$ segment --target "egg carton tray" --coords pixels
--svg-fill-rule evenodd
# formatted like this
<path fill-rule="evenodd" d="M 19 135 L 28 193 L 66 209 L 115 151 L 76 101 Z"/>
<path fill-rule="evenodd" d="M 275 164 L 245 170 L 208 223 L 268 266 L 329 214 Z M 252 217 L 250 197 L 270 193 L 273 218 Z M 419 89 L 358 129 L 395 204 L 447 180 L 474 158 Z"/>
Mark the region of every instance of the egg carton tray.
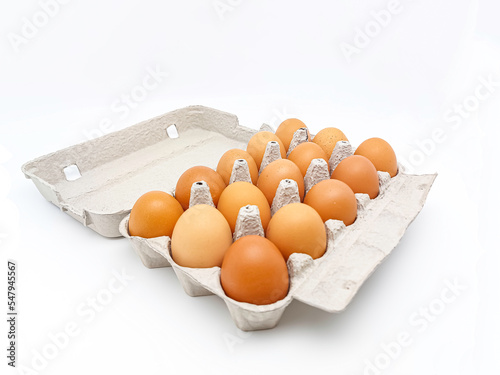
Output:
<path fill-rule="evenodd" d="M 186 293 L 191 296 L 203 296 L 215 294 L 224 300 L 237 327 L 245 331 L 268 329 L 277 325 L 285 309 L 294 299 L 331 313 L 341 312 L 345 309 L 366 279 L 372 274 L 377 267 L 396 247 L 407 228 L 421 210 L 436 175 L 409 175 L 401 171 L 391 179 L 388 174 L 380 173 L 381 191 L 378 197 L 371 199 L 365 194 L 356 194 L 358 205 L 358 217 L 354 223 L 346 227 L 342 221 L 328 220 L 325 224 L 327 235 L 327 250 L 323 256 L 314 260 L 308 255 L 296 253 L 291 255 L 287 262 L 290 279 L 290 290 L 285 298 L 273 304 L 267 305 L 257 305 L 239 302 L 225 295 L 220 282 L 220 267 L 204 268 L 192 268 L 180 266 L 172 259 L 170 238 L 166 236 L 147 239 L 131 236 L 128 231 L 128 216 L 124 218 L 120 224 L 120 231 L 129 241 L 146 266 L 153 268 L 171 266 Z M 240 209 L 235 234 L 236 239 L 246 234 L 259 234 L 259 229 L 251 225 L 243 225 L 238 229 L 238 224 L 245 222 L 245 217 L 250 218 L 257 206 L 247 206 Z"/>
<path fill-rule="evenodd" d="M 342 221 L 328 220 L 325 224 L 327 235 L 327 250 L 322 257 L 314 260 L 306 254 L 292 254 L 287 262 L 290 279 L 290 290 L 285 298 L 273 304 L 262 306 L 238 302 L 225 295 L 220 283 L 220 267 L 204 268 L 191 268 L 178 265 L 171 257 L 170 237 L 143 238 L 129 235 L 128 226 L 129 214 L 121 221 L 119 229 L 121 234 L 128 239 L 145 266 L 149 268 L 172 267 L 185 292 L 191 296 L 217 295 L 225 301 L 231 316 L 238 328 L 249 331 L 273 328 L 277 325 L 286 307 L 295 299 L 331 313 L 340 312 L 345 309 L 364 282 L 384 259 L 391 253 L 422 208 L 437 174 L 415 175 L 406 174 L 400 164 L 398 174 L 392 178 L 385 172 L 379 172 L 380 194 L 373 200 L 366 194 L 356 194 L 358 206 L 358 215 L 354 223 L 346 227 Z M 234 240 L 249 234 L 264 235 L 257 206 L 246 206 L 241 208 L 236 225 Z M 287 204 L 300 201 L 297 185 L 293 180 L 282 180 L 271 207 L 272 214 Z M 303 182 L 307 191 L 316 183 L 330 177 L 326 161 L 316 159 L 311 162 Z M 209 189 L 203 180 L 192 185 L 190 205 L 205 204 L 213 205 Z M 331 171 L 346 157 L 352 155 L 354 150 L 348 142 L 341 141 L 337 144 L 328 163 Z M 247 164 L 242 160 L 235 160 L 230 181 L 251 181 Z M 281 157 L 277 143 L 271 141 L 266 149 L 261 168 Z M 299 129 L 294 135 L 289 152 L 300 143 L 308 140 L 307 129 Z"/>
<path fill-rule="evenodd" d="M 436 175 L 407 175 L 401 166 L 397 175 L 391 179 L 387 173 L 379 172 L 380 195 L 372 200 L 365 194 L 356 194 L 358 205 L 358 218 L 348 227 L 338 220 L 328 220 L 325 224 L 327 235 L 327 250 L 323 256 L 315 260 L 304 254 L 292 254 L 287 261 L 290 278 L 290 290 L 285 298 L 271 305 L 256 305 L 238 302 L 226 296 L 220 284 L 220 267 L 201 269 L 178 266 L 171 258 L 170 237 L 144 238 L 130 236 L 128 230 L 129 213 L 136 200 L 143 194 L 152 190 L 160 190 L 172 193 L 179 177 L 188 167 L 202 165 L 214 168 L 224 152 L 231 148 L 245 148 L 248 141 L 257 130 L 239 126 L 237 116 L 202 106 L 190 106 L 166 114 L 113 133 L 38 158 L 23 165 L 22 170 L 27 178 L 31 179 L 44 197 L 84 225 L 106 237 L 126 237 L 146 267 L 154 268 L 171 266 L 187 294 L 193 296 L 216 295 L 224 300 L 235 323 L 241 329 L 247 331 L 272 328 L 277 325 L 284 311 L 293 299 L 332 313 L 344 310 L 364 282 L 383 260 L 391 253 L 422 208 Z M 263 229 L 255 225 L 255 206 L 241 208 L 235 238 L 245 234 L 263 234 Z M 273 213 L 284 205 L 298 200 L 295 183 L 285 179 L 280 185 L 271 209 Z M 306 191 L 319 181 L 330 177 L 325 162 L 315 158 L 305 176 Z M 349 142 L 338 142 L 328 163 L 332 171 L 343 158 L 352 154 L 353 150 Z M 211 204 L 206 184 L 193 184 L 191 204 Z M 247 166 L 235 161 L 231 182 L 250 179 Z M 280 157 L 277 143 L 269 142 L 261 168 Z M 294 134 L 290 149 L 308 138 L 307 130 L 301 129 Z M 273 131 L 268 125 L 263 124 L 260 130 Z M 67 171 L 77 171 L 75 178 Z"/>

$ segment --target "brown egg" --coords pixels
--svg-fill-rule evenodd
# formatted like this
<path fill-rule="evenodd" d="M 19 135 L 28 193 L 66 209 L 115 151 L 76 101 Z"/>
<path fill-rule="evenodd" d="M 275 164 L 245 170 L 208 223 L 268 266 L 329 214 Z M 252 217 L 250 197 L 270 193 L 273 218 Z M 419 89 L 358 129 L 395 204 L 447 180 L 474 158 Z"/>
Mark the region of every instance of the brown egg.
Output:
<path fill-rule="evenodd" d="M 302 174 L 297 165 L 291 161 L 286 159 L 279 159 L 266 166 L 260 175 L 257 182 L 257 186 L 265 195 L 270 206 L 271 206 L 281 179 L 290 179 L 297 182 L 300 198 L 302 202 L 304 195 L 304 182 Z"/>
<path fill-rule="evenodd" d="M 177 183 L 175 191 L 175 197 L 186 211 L 189 207 L 189 203 L 192 184 L 199 181 L 204 181 L 208 184 L 214 205 L 217 205 L 220 195 L 226 186 L 223 179 L 217 172 L 210 168 L 203 166 L 195 166 L 185 171 L 180 177 Z"/>
<path fill-rule="evenodd" d="M 255 205 L 258 207 L 263 228 L 266 229 L 271 217 L 270 207 L 265 196 L 260 189 L 248 182 L 236 182 L 225 188 L 219 199 L 217 208 L 224 216 L 230 225 L 232 232 L 234 232 L 239 210 L 246 205 Z"/>
<path fill-rule="evenodd" d="M 360 155 L 369 159 L 378 171 L 388 172 L 392 178 L 397 174 L 398 170 L 396 155 L 391 145 L 381 138 L 370 138 L 361 143 L 355 152 L 355 155 Z"/>
<path fill-rule="evenodd" d="M 256 163 L 258 170 L 260 167 L 268 142 L 273 141 L 279 142 L 281 156 L 284 160 L 286 157 L 286 151 L 285 147 L 279 137 L 272 133 L 268 131 L 260 131 L 253 135 L 249 141 L 247 147 L 247 152 L 252 156 Z"/>
<path fill-rule="evenodd" d="M 331 178 L 340 180 L 344 182 L 352 189 L 354 193 L 364 193 L 369 195 L 371 199 L 377 197 L 379 193 L 379 180 L 377 172 L 372 162 L 363 156 L 357 155 L 352 155 L 342 160 L 337 166 L 332 173 Z"/>
<path fill-rule="evenodd" d="M 326 231 L 323 220 L 317 212 L 311 207 L 302 203 L 291 203 L 278 210 L 271 219 L 267 228 L 266 237 L 276 245 L 286 260 L 293 253 L 302 253 L 310 255 L 314 259 L 321 257 L 326 251 L 327 238 Z"/>
<path fill-rule="evenodd" d="M 248 152 L 240 149 L 231 149 L 224 153 L 219 161 L 216 171 L 220 174 L 224 181 L 226 185 L 228 185 L 231 177 L 233 166 L 235 161 L 239 159 L 243 159 L 247 162 L 249 169 L 250 174 L 253 184 L 256 184 L 258 177 L 258 169 L 254 159 Z"/>
<path fill-rule="evenodd" d="M 321 181 L 313 186 L 305 196 L 304 203 L 315 209 L 319 214 L 324 222 L 330 219 L 343 221 L 346 226 L 352 224 L 355 220 L 357 216 L 357 201 L 354 193 L 350 187 L 342 181 L 333 179 L 330 179 Z"/>
<path fill-rule="evenodd" d="M 326 161 L 328 167 L 328 157 L 321 147 L 315 143 L 309 142 L 305 142 L 300 144 L 295 148 L 293 150 L 288 157 L 288 159 L 295 163 L 299 168 L 303 176 L 305 177 L 307 170 L 313 159 L 321 158 Z"/>
<path fill-rule="evenodd" d="M 301 128 L 308 128 L 301 120 L 295 118 L 291 118 L 282 122 L 277 129 L 275 134 L 280 138 L 283 143 L 285 147 L 286 151 L 288 151 L 289 146 L 293 138 L 294 133 Z"/>
<path fill-rule="evenodd" d="M 171 236 L 175 225 L 177 221 L 182 214 L 183 210 L 179 202 L 171 195 L 161 191 L 151 191 L 142 195 L 135 203 L 131 211 L 129 219 L 129 232 L 131 236 L 137 236 L 145 238 L 150 238 L 162 236 Z"/>
<path fill-rule="evenodd" d="M 332 127 L 328 127 L 323 129 L 315 135 L 312 141 L 320 146 L 324 151 L 329 159 L 331 155 L 335 146 L 338 141 L 348 141 L 348 140 L 344 133 L 340 130 L 336 128 Z"/>
<path fill-rule="evenodd" d="M 226 295 L 234 300 L 259 305 L 265 305 L 274 303 L 286 297 L 289 289 L 289 277 L 286 263 L 280 252 L 273 243 L 265 238 L 254 235 L 249 235 L 236 240 L 227 251 L 223 260 L 220 276 L 221 285 Z"/>
<path fill-rule="evenodd" d="M 180 266 L 195 268 L 207 268 L 217 266 L 221 266 L 224 255 L 227 250 L 232 243 L 232 235 L 230 227 L 223 215 L 215 208 L 209 205 L 199 204 L 190 208 L 183 213 L 177 222 L 173 231 L 171 245 L 172 258 Z"/>

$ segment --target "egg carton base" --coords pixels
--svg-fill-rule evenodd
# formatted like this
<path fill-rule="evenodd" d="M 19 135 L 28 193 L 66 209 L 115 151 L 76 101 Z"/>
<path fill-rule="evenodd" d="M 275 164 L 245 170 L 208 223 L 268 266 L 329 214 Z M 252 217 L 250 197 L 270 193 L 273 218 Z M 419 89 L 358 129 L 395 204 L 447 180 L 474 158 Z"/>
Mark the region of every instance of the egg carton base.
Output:
<path fill-rule="evenodd" d="M 245 331 L 249 331 L 273 328 L 277 325 L 286 307 L 295 299 L 309 305 L 331 313 L 338 313 L 346 308 L 361 286 L 398 244 L 408 227 L 422 209 L 429 191 L 437 175 L 408 175 L 401 171 L 394 177 L 381 179 L 381 192 L 377 198 L 371 199 L 365 194 L 357 195 L 359 207 L 358 217 L 352 225 L 346 227 L 341 221 L 329 220 L 325 223 L 328 239 L 326 252 L 322 257 L 314 260 L 306 254 L 292 254 L 287 262 L 290 278 L 290 290 L 285 298 L 273 304 L 261 306 L 236 301 L 226 296 L 220 283 L 220 267 L 214 267 L 205 269 L 181 267 L 171 258 L 170 237 L 161 237 L 150 241 L 128 235 L 127 217 L 123 220 L 120 226 L 121 234 L 128 238 L 134 248 L 160 256 L 173 268 L 182 286 L 188 295 L 197 296 L 214 294 L 223 299 L 228 307 L 231 316 L 237 327 Z"/>

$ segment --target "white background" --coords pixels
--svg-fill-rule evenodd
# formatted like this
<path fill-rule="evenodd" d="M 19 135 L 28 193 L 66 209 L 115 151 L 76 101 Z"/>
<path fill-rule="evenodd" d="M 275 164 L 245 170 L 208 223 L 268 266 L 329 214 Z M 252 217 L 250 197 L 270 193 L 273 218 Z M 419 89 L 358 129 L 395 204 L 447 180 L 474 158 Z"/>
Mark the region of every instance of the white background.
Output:
<path fill-rule="evenodd" d="M 241 373 L 422 374 L 499 374 L 499 290 L 500 276 L 498 201 L 500 86 L 476 89 L 485 80 L 500 82 L 500 7 L 495 0 L 402 0 L 382 27 L 373 13 L 388 9 L 390 1 L 241 1 L 233 0 L 151 1 L 69 1 L 44 18 L 38 1 L 3 2 L 0 14 L 0 181 L 1 311 L 6 310 L 6 259 L 15 259 L 18 264 L 18 364 L 24 371 L 14 371 L 6 366 L 7 324 L 0 325 L 1 373 L 80 374 L 161 374 L 177 372 Z M 416 173 L 439 172 L 426 204 L 396 250 L 370 278 L 344 313 L 333 315 L 293 301 L 276 329 L 245 334 L 236 329 L 222 300 L 215 297 L 190 298 L 183 292 L 171 269 L 146 270 L 125 239 L 103 239 L 45 201 L 20 169 L 23 162 L 109 131 L 114 131 L 146 119 L 190 104 L 201 104 L 237 114 L 242 124 L 256 129 L 264 122 L 276 126 L 287 117 L 298 116 L 315 132 L 326 126 L 340 127 L 355 145 L 372 136 L 384 137 Z M 132 278 L 95 317 L 82 314 L 86 301 L 104 291 L 116 273 L 124 270 Z M 113 105 L 135 90 L 148 74 L 148 68 L 162 71 L 158 84 L 129 111 L 118 112 Z M 72 321 L 78 332 L 56 352 L 51 351 L 51 335 L 57 335 Z M 385 350 L 405 331 L 412 343 L 388 360 Z M 462 286 L 453 302 L 441 302 L 449 282 Z M 412 320 L 430 306 L 445 308 L 419 324 Z M 450 112 L 465 101 L 468 108 L 460 119 L 450 120 Z M 367 30 L 372 36 L 364 46 L 357 30 Z M 52 358 L 41 364 L 36 355 L 45 351 Z M 347 43 L 357 50 L 349 57 L 343 52 Z M 369 362 L 385 369 L 368 369 Z M 26 21 L 40 25 L 30 29 Z"/>

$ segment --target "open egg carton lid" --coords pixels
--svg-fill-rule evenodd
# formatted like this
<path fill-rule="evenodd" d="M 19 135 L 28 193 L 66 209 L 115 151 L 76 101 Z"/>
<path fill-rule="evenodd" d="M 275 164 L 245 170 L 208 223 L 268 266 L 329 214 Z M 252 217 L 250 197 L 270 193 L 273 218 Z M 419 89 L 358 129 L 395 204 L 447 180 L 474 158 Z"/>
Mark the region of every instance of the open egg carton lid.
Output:
<path fill-rule="evenodd" d="M 26 178 L 31 179 L 43 196 L 62 210 L 86 226 L 106 237 L 121 237 L 118 229 L 120 221 L 129 213 L 136 200 L 143 194 L 152 190 L 173 191 L 180 175 L 188 168 L 195 165 L 202 165 L 214 168 L 224 152 L 231 148 L 245 148 L 247 142 L 257 130 L 241 126 L 236 116 L 225 112 L 201 106 L 188 106 L 165 114 L 126 128 L 32 160 L 21 166 Z M 266 124 L 261 129 L 271 130 Z"/>

